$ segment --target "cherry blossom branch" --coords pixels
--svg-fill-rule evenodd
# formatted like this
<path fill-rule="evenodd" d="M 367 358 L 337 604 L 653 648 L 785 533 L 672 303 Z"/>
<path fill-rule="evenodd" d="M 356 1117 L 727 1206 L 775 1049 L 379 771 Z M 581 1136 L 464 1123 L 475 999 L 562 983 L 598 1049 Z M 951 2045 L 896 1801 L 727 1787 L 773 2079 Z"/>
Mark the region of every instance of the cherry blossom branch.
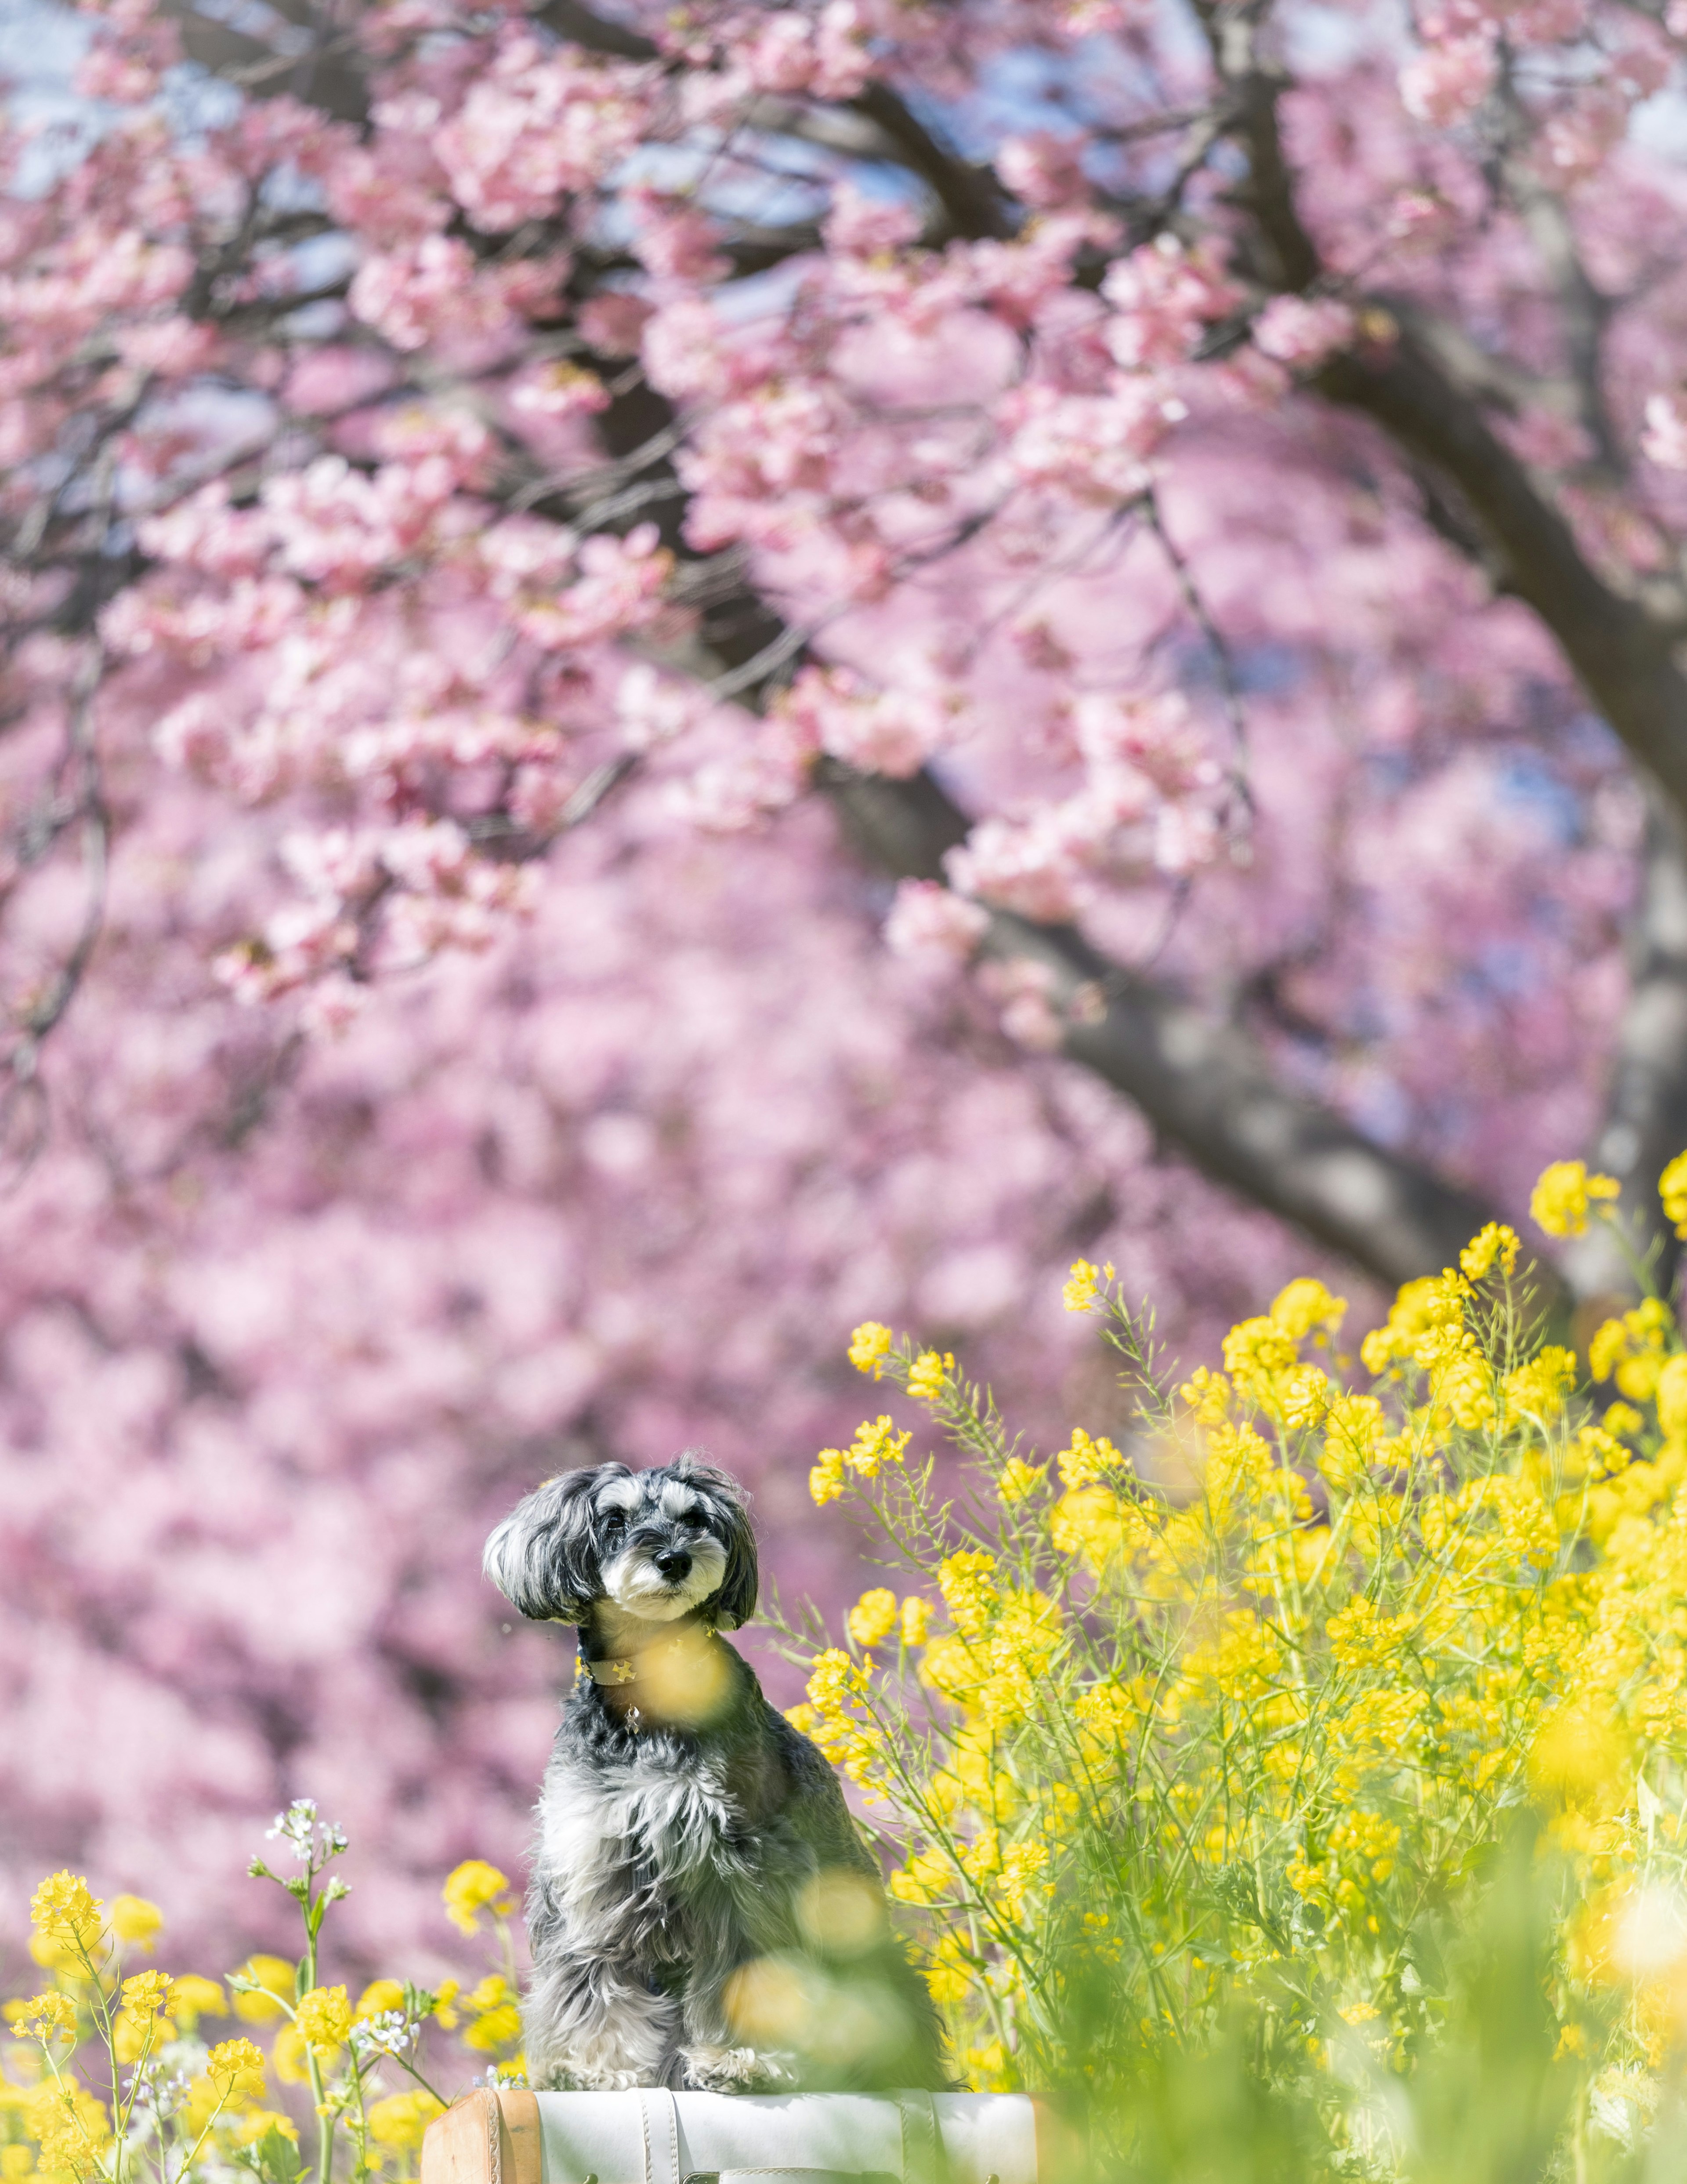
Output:
<path fill-rule="evenodd" d="M 1501 84 L 1511 141 L 1504 161 L 1505 183 L 1557 298 L 1559 325 L 1575 414 L 1602 469 L 1613 476 L 1623 476 L 1628 465 L 1604 396 L 1603 346 L 1614 308 L 1612 299 L 1595 286 L 1584 262 L 1563 197 L 1545 187 L 1533 170 L 1526 153 L 1527 119 L 1519 109 L 1514 86 L 1508 78 Z"/>
<path fill-rule="evenodd" d="M 1231 735 L 1232 757 L 1227 777 L 1231 800 L 1224 816 L 1233 855 L 1240 852 L 1256 811 L 1250 778 L 1247 716 L 1231 649 L 1200 592 L 1187 560 L 1168 534 L 1156 493 L 1150 488 L 1143 497 L 1144 520 L 1155 536 L 1172 571 L 1187 611 L 1200 631 L 1212 660 Z"/>
<path fill-rule="evenodd" d="M 1365 1136 L 1327 1105 L 1288 1084 L 1244 1031 L 1213 1017 L 1161 983 L 1109 961 L 1071 927 L 1043 925 L 994 910 L 980 946 L 990 960 L 1033 964 L 1046 974 L 1048 1000 L 1060 1026 L 1059 1052 L 1090 1069 L 1138 1106 L 1163 1138 L 1208 1175 L 1391 1284 L 1455 1261 L 1461 1245 L 1494 1214 L 1481 1198 Z M 970 831 L 966 816 L 929 774 L 904 783 L 859 775 L 827 762 L 821 777 L 852 837 L 877 866 L 897 877 L 943 881 L 946 853 Z"/>
<path fill-rule="evenodd" d="M 1673 581 L 1652 581 L 1624 593 L 1602 576 L 1583 553 L 1569 522 L 1439 361 L 1402 311 L 1396 310 L 1400 334 L 1388 348 L 1332 358 L 1316 382 L 1328 398 L 1370 415 L 1411 459 L 1428 466 L 1450 486 L 1485 542 L 1509 590 L 1535 610 L 1608 724 L 1680 813 L 1687 817 L 1687 682 L 1673 652 L 1687 623 L 1687 603 Z"/>

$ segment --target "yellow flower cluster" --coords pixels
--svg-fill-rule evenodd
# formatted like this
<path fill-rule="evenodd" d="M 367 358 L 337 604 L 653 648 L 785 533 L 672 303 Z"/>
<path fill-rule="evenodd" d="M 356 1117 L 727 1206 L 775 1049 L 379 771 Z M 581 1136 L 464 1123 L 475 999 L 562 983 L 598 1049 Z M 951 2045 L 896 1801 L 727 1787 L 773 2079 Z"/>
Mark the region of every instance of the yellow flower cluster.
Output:
<path fill-rule="evenodd" d="M 64 1870 L 44 1879 L 35 1891 L 31 1902 L 31 1919 L 36 1936 L 51 1948 L 88 1956 L 98 1947 L 103 1930 L 103 1904 L 92 1897 L 85 1880 Z"/>
<path fill-rule="evenodd" d="M 891 1351 L 894 1338 L 892 1330 L 886 1325 L 875 1322 L 866 1322 L 855 1329 L 847 1353 L 850 1363 L 859 1371 L 877 1379 L 881 1375 L 885 1360 Z"/>
<path fill-rule="evenodd" d="M 366 2114 L 370 2137 L 387 2153 L 402 2156 L 419 2151 L 426 2126 L 444 2109 L 442 2103 L 434 2094 L 423 2088 L 416 2088 L 370 2103 Z"/>
<path fill-rule="evenodd" d="M 910 1432 L 895 1433 L 892 1418 L 887 1414 L 860 1426 L 848 1450 L 829 1449 L 821 1451 L 810 1474 L 810 1495 L 817 1506 L 823 1506 L 841 1496 L 847 1474 L 852 1473 L 863 1479 L 873 1479 L 886 1463 L 901 1463 L 912 1435 Z"/>
<path fill-rule="evenodd" d="M 296 2147 L 299 2125 L 264 2102 L 270 2072 L 282 2086 L 309 2087 L 320 2141 L 305 2168 L 367 2178 L 385 2169 L 396 2184 L 413 2175 L 422 2133 L 444 2103 L 415 2082 L 382 2092 L 378 2072 L 402 2069 L 429 2020 L 448 2031 L 467 2020 L 459 2036 L 494 2081 L 521 2082 L 520 2011 L 505 1973 L 490 1974 L 464 1996 L 454 1981 L 429 1995 L 392 1978 L 371 1981 L 353 2004 L 345 1987 L 313 1979 L 321 1914 L 344 1891 L 320 1882 L 323 1834 L 331 1858 L 345 1845 L 337 1830 L 317 1832 L 314 1808 L 300 1802 L 278 1829 L 312 1842 L 306 1882 L 284 1882 L 305 1914 L 307 1950 L 303 1965 L 278 1956 L 254 1955 L 224 1983 L 197 1975 L 123 1970 L 125 1949 L 150 1949 L 164 1923 L 159 1907 L 137 1896 L 117 1896 L 108 1914 L 81 1877 L 64 1870 L 45 1878 L 32 1897 L 33 1953 L 53 1970 L 54 1984 L 3 2007 L 14 2042 L 32 2043 L 35 2064 L 14 2044 L 0 2074 L 0 2184 L 133 2184 L 139 2149 L 179 2184 L 211 2184 L 248 2165 L 271 2180 L 293 2160 L 277 2153 L 273 2134 Z M 499 1920 L 514 1907 L 506 1876 L 483 1860 L 467 1860 L 448 1877 L 442 1897 L 453 1920 L 470 1932 L 488 1908 Z M 200 2022 L 232 2011 L 254 2027 L 274 2027 L 269 2055 L 246 2034 L 199 2046 Z M 923 1636 L 922 1601 L 910 1599 L 900 1619 Z M 353 2142 L 348 2163 L 336 2162 L 336 2138 L 343 2132 Z M 252 1869 L 259 1878 L 276 1879 L 259 1860 Z"/>
<path fill-rule="evenodd" d="M 845 1618 L 849 1635 L 859 1646 L 867 1651 L 882 1643 L 899 1624 L 896 1595 L 888 1588 L 876 1588 L 865 1592 Z"/>
<path fill-rule="evenodd" d="M 866 1671 L 839 1648 L 822 1652 L 812 1663 L 806 1685 L 807 1702 L 789 1710 L 788 1719 L 812 1738 L 825 1754 L 863 1786 L 871 1786 L 881 1742 L 877 1724 L 863 1709 L 860 1702 L 871 1689 Z"/>
<path fill-rule="evenodd" d="M 908 1372 L 906 1384 L 907 1392 L 916 1400 L 934 1403 L 942 1396 L 948 1380 L 956 1369 L 954 1354 L 927 1351 L 918 1356 Z"/>
<path fill-rule="evenodd" d="M 294 2022 L 300 2038 L 320 2056 L 330 2053 L 346 2042 L 353 2020 L 351 2007 L 345 1986 L 315 1987 L 302 1997 L 297 2004 Z"/>
<path fill-rule="evenodd" d="M 1488 1276 L 1497 1263 L 1507 1280 L 1514 1275 L 1522 1243 L 1515 1230 L 1503 1223 L 1490 1221 L 1460 1254 L 1460 1270 L 1467 1280 L 1474 1284 Z"/>
<path fill-rule="evenodd" d="M 1595 1333 L 1589 1346 L 1589 1367 L 1595 1381 L 1614 1379 L 1623 1395 L 1636 1403 L 1652 1401 L 1670 1351 L 1674 1329 L 1673 1317 L 1662 1298 L 1650 1297 L 1621 1316 L 1605 1321 Z"/>
<path fill-rule="evenodd" d="M 1123 1457 L 1106 1436 L 1092 1437 L 1081 1428 L 1073 1428 L 1068 1446 L 1059 1452 L 1056 1461 L 1061 1484 L 1068 1489 L 1078 1489 L 1098 1483 L 1110 1474 L 1123 1468 Z"/>
<path fill-rule="evenodd" d="M 1615 1201 L 1620 1195 L 1620 1185 L 1612 1178 L 1600 1174 L 1590 1175 L 1581 1161 L 1567 1161 L 1551 1164 L 1540 1174 L 1531 1197 L 1530 1213 L 1536 1223 L 1547 1234 L 1563 1239 L 1584 1234 L 1593 1205 Z"/>
<path fill-rule="evenodd" d="M 1103 1293 L 1105 1284 L 1116 1279 L 1115 1269 L 1111 1262 L 1100 1268 L 1087 1260 L 1081 1259 L 1073 1263 L 1063 1291 L 1063 1304 L 1068 1312 L 1088 1312 Z"/>
<path fill-rule="evenodd" d="M 996 1480 L 996 1491 L 999 1498 L 1006 1507 L 1014 1507 L 1027 1501 L 1046 1484 L 1046 1468 L 1031 1464 L 1015 1454 L 1004 1465 Z"/>
<path fill-rule="evenodd" d="M 470 1859 L 459 1864 L 447 1878 L 441 1893 L 448 1917 L 461 1933 L 472 1936 L 479 1928 L 479 1914 L 488 1908 L 498 1917 L 507 1916 L 515 1908 L 509 1880 L 501 1871 L 484 1860 Z"/>
<path fill-rule="evenodd" d="M 1687 1239 L 1687 1151 L 1674 1157 L 1664 1168 L 1659 1180 L 1659 1194 L 1666 1217 L 1673 1223 L 1677 1235 Z"/>
<path fill-rule="evenodd" d="M 1407 1283 L 1350 1359 L 1336 1348 L 1348 1308 L 1319 1281 L 1296 1280 L 1224 1339 L 1222 1371 L 1200 1367 L 1163 1394 L 1150 1342 L 1116 1303 L 1111 1270 L 1078 1261 L 1065 1289 L 1072 1311 L 1105 1309 L 1108 1336 L 1139 1368 L 1135 1471 L 1112 1441 L 1077 1428 L 1051 1462 L 1016 1446 L 990 1404 L 942 1360 L 943 1420 L 983 1491 L 938 1500 L 929 1475 L 839 1457 L 941 1608 L 876 1587 L 849 1613 L 856 1654 L 821 1653 L 802 1714 L 829 1752 L 892 1807 L 909 1844 L 891 1893 L 922 1922 L 930 1986 L 988 2083 L 1034 2086 L 1068 2068 L 1033 1997 L 1082 1978 L 1116 2021 L 1182 2040 L 1213 2025 L 1228 1995 L 1294 1953 L 1315 1959 L 1303 1975 L 1383 2046 L 1414 2036 L 1423 2008 L 1399 1973 L 1424 1900 L 1453 1901 L 1518 1802 L 1532 1802 L 1593 1888 L 1621 1880 L 1640 1844 L 1687 1897 L 1687 1822 L 1676 1818 L 1687 1732 L 1687 1349 L 1668 1303 L 1647 1297 L 1598 1329 L 1589 1362 L 1622 1401 L 1591 1412 L 1569 1348 L 1521 1345 L 1517 1232 L 1496 1221 L 1471 1240 L 1455 1266 Z M 1549 1235 L 1576 1235 L 1614 1200 L 1611 1181 L 1563 1162 L 1541 1177 L 1533 1212 Z M 1603 2048 L 1579 2031 L 1589 2068 L 1655 2066 L 1662 2003 L 1639 1992 Z M 1687 1154 L 1665 1176 L 1665 1212 L 1687 1228 Z M 1687 2038 L 1687 1943 L 1683 1944 L 1679 2032 Z M 899 1374 L 931 1357 L 905 1345 Z"/>

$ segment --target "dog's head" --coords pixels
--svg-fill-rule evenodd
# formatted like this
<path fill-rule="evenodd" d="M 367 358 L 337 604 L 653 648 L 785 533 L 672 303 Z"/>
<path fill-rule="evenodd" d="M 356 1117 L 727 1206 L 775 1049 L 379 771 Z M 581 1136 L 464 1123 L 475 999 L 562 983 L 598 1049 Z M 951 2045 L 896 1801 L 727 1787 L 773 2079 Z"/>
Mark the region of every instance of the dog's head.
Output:
<path fill-rule="evenodd" d="M 607 1600 L 645 1621 L 670 1622 L 696 1610 L 715 1628 L 736 1630 L 754 1614 L 759 1586 L 756 1551 L 743 1491 L 727 1475 L 688 1451 L 667 1467 L 636 1473 L 617 1462 L 560 1474 L 531 1493 L 490 1535 L 484 1556 L 484 1572 L 525 1618 L 579 1624 L 587 1620 L 594 1602 Z"/>

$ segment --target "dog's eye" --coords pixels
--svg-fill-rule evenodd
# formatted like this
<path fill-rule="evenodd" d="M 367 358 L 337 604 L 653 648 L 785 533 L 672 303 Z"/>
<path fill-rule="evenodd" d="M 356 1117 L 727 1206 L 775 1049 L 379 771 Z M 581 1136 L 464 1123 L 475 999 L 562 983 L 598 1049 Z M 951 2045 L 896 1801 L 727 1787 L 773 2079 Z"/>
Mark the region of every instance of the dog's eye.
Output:
<path fill-rule="evenodd" d="M 617 1510 L 608 1513 L 603 1518 L 603 1527 L 606 1536 L 617 1537 L 624 1531 L 626 1524 L 625 1513 Z"/>

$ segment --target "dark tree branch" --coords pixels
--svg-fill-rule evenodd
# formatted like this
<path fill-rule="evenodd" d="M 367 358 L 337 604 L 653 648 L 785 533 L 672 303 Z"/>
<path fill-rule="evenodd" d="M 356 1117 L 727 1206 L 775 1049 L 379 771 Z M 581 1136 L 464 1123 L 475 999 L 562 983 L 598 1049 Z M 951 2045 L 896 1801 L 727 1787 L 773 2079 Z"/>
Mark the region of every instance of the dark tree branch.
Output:
<path fill-rule="evenodd" d="M 1400 330 L 1396 340 L 1338 355 L 1316 376 L 1317 391 L 1373 419 L 1427 483 L 1431 521 L 1498 585 L 1534 609 L 1592 701 L 1636 760 L 1649 804 L 1642 894 L 1629 938 L 1631 992 L 1621 1028 L 1596 1164 L 1628 1184 L 1626 1211 L 1642 1251 L 1653 1251 L 1661 1278 L 1674 1271 L 1678 1245 L 1662 1222 L 1654 1190 L 1663 1165 L 1687 1143 L 1687 691 L 1677 649 L 1687 637 L 1687 598 L 1675 581 L 1621 587 L 1600 571 L 1582 549 L 1565 514 L 1493 429 L 1481 404 L 1495 393 L 1488 369 L 1470 370 L 1464 337 L 1384 298 Z M 1280 287 L 1309 288 L 1322 270 L 1296 206 L 1276 120 L 1277 81 L 1255 63 L 1250 34 L 1211 20 L 1215 63 L 1240 102 L 1253 176 L 1249 198 L 1282 272 Z M 1522 211 L 1565 315 L 1566 352 L 1582 419 L 1602 457 L 1616 455 L 1603 402 L 1601 348 L 1609 305 L 1584 274 L 1562 205 L 1539 189 L 1525 192 Z M 1572 1290 L 1590 1300 L 1633 1293 L 1633 1273 L 1608 1240 L 1590 1234 L 1565 1255 Z"/>
<path fill-rule="evenodd" d="M 1286 1084 L 1256 1043 L 1152 980 L 1108 961 L 1072 927 L 1044 925 L 996 911 L 983 946 L 994 960 L 1036 963 L 1047 973 L 1049 1001 L 1062 1025 L 1061 1052 L 1092 1070 L 1140 1108 L 1160 1135 L 1201 1171 L 1392 1285 L 1456 1262 L 1458 1251 L 1495 1212 L 1483 1199 L 1366 1137 L 1328 1106 Z M 942 878 L 944 853 L 965 837 L 970 822 L 929 774 L 904 783 L 860 776 L 832 765 L 822 777 L 850 835 L 874 863 L 896 877 Z"/>
<path fill-rule="evenodd" d="M 1675 657 L 1682 604 L 1671 585 L 1650 599 L 1620 590 L 1592 566 L 1561 510 L 1540 491 L 1524 464 L 1500 440 L 1477 405 L 1451 378 L 1403 315 L 1398 339 L 1386 348 L 1346 354 L 1332 359 L 1317 376 L 1320 392 L 1373 418 L 1411 460 L 1432 470 L 1452 489 L 1486 543 L 1509 591 L 1533 608 L 1555 639 L 1595 706 L 1679 814 L 1687 820 L 1687 683 Z"/>
<path fill-rule="evenodd" d="M 368 119 L 368 79 L 354 50 L 342 39 L 314 52 L 287 51 L 199 12 L 193 0 L 161 0 L 164 13 L 178 23 L 187 58 L 251 95 L 267 98 L 288 92 L 337 119 L 361 125 Z"/>
<path fill-rule="evenodd" d="M 1475 388 L 1459 381 L 1455 346 L 1438 342 L 1438 330 L 1405 305 L 1381 298 L 1400 330 L 1394 341 L 1338 354 L 1317 376 L 1313 384 L 1327 398 L 1372 416 L 1413 464 L 1439 476 L 1479 535 L 1505 588 L 1534 609 L 1556 642 L 1595 706 L 1687 823 L 1687 682 L 1675 659 L 1675 646 L 1687 632 L 1687 599 L 1674 582 L 1631 593 L 1620 589 L 1593 566 L 1562 511 L 1489 424 Z M 1207 19 L 1215 60 L 1237 105 L 1251 176 L 1241 196 L 1256 215 L 1267 252 L 1281 270 L 1273 285 L 1292 292 L 1311 287 L 1322 271 L 1315 246 L 1300 217 L 1278 125 L 1278 79 L 1256 63 L 1248 19 L 1213 14 Z"/>
<path fill-rule="evenodd" d="M 1674 1274 L 1682 1248 L 1663 1217 L 1655 1186 L 1664 1165 L 1687 1145 L 1687 849 L 1676 816 L 1655 793 L 1649 796 L 1640 893 L 1627 934 L 1630 993 L 1618 1032 L 1603 1127 L 1591 1157 L 1595 1169 L 1615 1175 L 1624 1185 L 1624 1219 L 1640 1253 L 1655 1252 L 1656 1278 L 1666 1290 Z M 1633 1273 L 1607 1235 L 1595 1230 L 1571 1247 L 1567 1266 L 1575 1292 L 1588 1299 L 1629 1298 L 1634 1288 Z"/>
<path fill-rule="evenodd" d="M 1016 233 L 1019 224 L 1014 206 L 1004 197 L 990 169 L 973 166 L 941 142 L 890 86 L 875 78 L 851 104 L 882 131 L 910 169 L 931 188 L 958 236 L 969 239 L 1007 239 Z"/>

